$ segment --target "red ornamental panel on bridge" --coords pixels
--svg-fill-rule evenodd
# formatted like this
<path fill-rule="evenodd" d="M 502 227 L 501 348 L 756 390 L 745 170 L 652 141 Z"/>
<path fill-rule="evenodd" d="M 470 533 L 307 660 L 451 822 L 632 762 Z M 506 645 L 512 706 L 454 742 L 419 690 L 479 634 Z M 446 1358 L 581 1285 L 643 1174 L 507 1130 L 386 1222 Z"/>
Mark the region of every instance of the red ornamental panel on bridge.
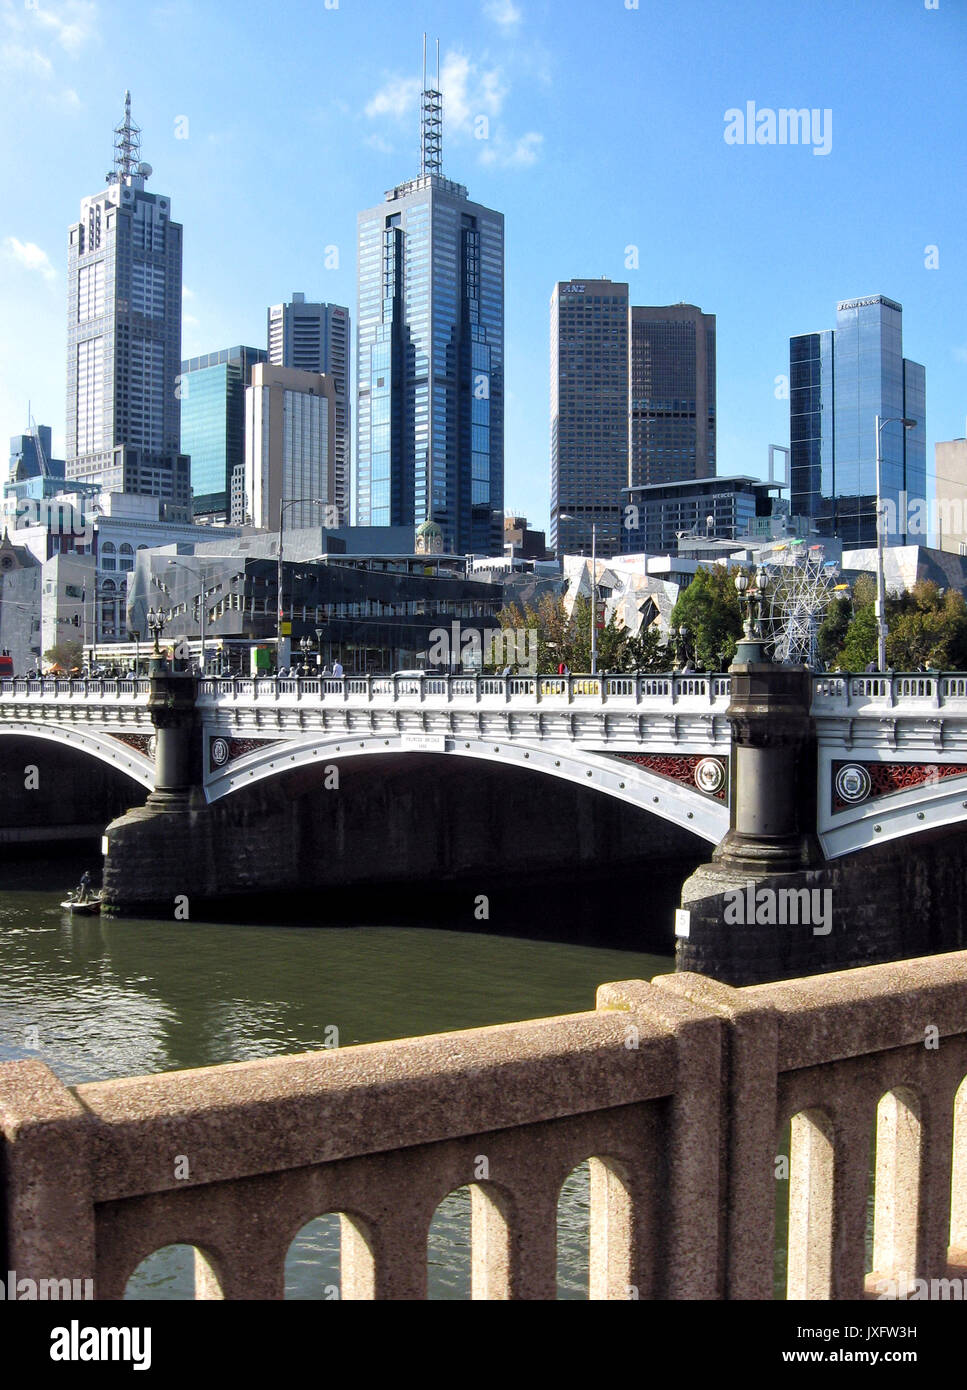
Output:
<path fill-rule="evenodd" d="M 852 761 L 832 761 L 831 797 L 833 813 L 842 812 L 861 803 L 921 786 L 935 785 L 941 781 L 957 777 L 967 776 L 967 763 L 906 763 L 862 762 Z"/>
<path fill-rule="evenodd" d="M 209 772 L 213 773 L 230 763 L 248 754 L 281 741 L 277 739 L 239 738 L 218 736 L 210 739 L 209 750 Z"/>
<path fill-rule="evenodd" d="M 722 802 L 727 802 L 729 780 L 728 757 L 710 756 L 702 754 L 622 754 L 613 755 L 642 767 L 660 776 L 674 781 Z"/>

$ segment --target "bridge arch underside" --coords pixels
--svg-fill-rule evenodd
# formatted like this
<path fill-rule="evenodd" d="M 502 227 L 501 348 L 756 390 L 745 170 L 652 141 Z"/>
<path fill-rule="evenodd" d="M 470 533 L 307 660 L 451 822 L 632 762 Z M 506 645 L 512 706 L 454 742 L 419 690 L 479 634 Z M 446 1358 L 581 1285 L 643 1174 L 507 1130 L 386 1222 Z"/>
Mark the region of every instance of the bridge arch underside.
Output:
<path fill-rule="evenodd" d="M 232 866 L 238 888 L 265 889 L 267 868 L 282 889 L 297 884 L 308 921 L 359 920 L 368 914 L 383 922 L 432 920 L 462 928 L 545 935 L 584 935 L 669 952 L 673 945 L 673 916 L 683 879 L 711 853 L 707 842 L 684 824 L 668 820 L 595 789 L 517 765 L 410 750 L 371 755 L 327 756 L 241 787 L 211 804 L 214 862 Z"/>
<path fill-rule="evenodd" d="M 0 846 L 99 837 L 110 820 L 146 800 L 149 789 L 150 763 L 106 736 L 96 736 L 49 726 L 35 728 L 30 726 L 0 727 Z"/>

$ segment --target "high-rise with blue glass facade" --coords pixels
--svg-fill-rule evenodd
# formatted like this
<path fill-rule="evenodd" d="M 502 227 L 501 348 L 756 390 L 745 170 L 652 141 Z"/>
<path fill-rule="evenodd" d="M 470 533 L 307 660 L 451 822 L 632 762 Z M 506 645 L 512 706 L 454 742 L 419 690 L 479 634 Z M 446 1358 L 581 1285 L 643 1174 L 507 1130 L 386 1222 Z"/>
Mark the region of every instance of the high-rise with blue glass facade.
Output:
<path fill-rule="evenodd" d="M 887 543 L 906 543 L 908 509 L 926 495 L 925 369 L 902 356 L 902 305 L 881 295 L 839 302 L 835 329 L 796 336 L 790 339 L 790 472 L 792 513 L 814 518 L 819 535 L 839 537 L 846 546 L 866 546 L 876 543 L 876 415 L 885 420 L 913 419 L 914 427 L 906 429 L 899 423 L 886 424 L 881 431 L 881 498 L 889 504 L 884 512 L 891 525 Z"/>
<path fill-rule="evenodd" d="M 267 350 L 242 346 L 229 348 L 183 361 L 180 384 L 182 446 L 191 458 L 191 477 L 194 515 L 212 520 L 241 522 L 245 518 L 232 515 L 231 504 L 233 476 L 237 470 L 244 471 L 245 451 L 245 388 L 250 384 L 253 365 L 267 361 Z"/>
<path fill-rule="evenodd" d="M 402 525 L 417 527 L 428 519 L 441 526 L 445 550 L 455 553 L 501 554 L 503 540 L 504 287 L 503 276 L 504 215 L 471 201 L 464 186 L 442 176 L 439 154 L 440 92 L 425 90 L 423 163 L 421 175 L 388 191 L 382 204 L 361 213 L 358 219 L 357 412 L 356 524 L 377 526 Z M 427 135 L 436 119 L 436 141 Z"/>

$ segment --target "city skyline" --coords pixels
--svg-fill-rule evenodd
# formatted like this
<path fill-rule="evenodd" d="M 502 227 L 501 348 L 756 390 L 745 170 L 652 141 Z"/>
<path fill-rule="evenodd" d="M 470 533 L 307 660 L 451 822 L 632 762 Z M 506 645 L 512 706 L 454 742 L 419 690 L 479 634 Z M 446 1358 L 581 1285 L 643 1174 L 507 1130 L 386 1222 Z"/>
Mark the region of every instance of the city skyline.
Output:
<path fill-rule="evenodd" d="M 507 218 L 506 507 L 547 525 L 550 478 L 546 306 L 554 282 L 592 270 L 629 283 L 632 304 L 706 304 L 719 321 L 717 472 L 764 474 L 768 444 L 788 441 L 788 337 L 825 327 L 831 303 L 850 296 L 888 295 L 906 308 L 906 352 L 930 374 L 926 458 L 932 475 L 933 443 L 963 434 L 967 340 L 961 293 L 965 260 L 956 177 L 958 64 L 967 36 L 963 14 L 898 5 L 861 15 L 832 12 L 816 27 L 816 6 L 797 6 L 776 22 L 775 6 L 750 7 L 749 45 L 736 44 L 733 25 L 710 4 L 682 4 L 671 17 L 615 6 L 575 42 L 544 6 L 483 5 L 465 13 L 437 4 L 417 21 L 377 5 L 381 24 L 351 7 L 320 12 L 307 27 L 302 10 L 284 4 L 272 18 L 281 42 L 266 49 L 263 16 L 244 3 L 238 34 L 224 36 L 215 6 L 168 7 L 132 17 L 113 6 L 47 6 L 48 24 L 12 3 L 0 7 L 3 63 L 20 74 L 19 104 L 5 109 L 12 138 L 0 159 L 8 184 L 22 189 L 0 226 L 0 286 L 13 330 L 3 335 L 0 416 L 9 437 L 23 430 L 28 398 L 37 421 L 53 425 L 53 453 L 63 453 L 64 229 L 99 173 L 124 87 L 131 87 L 147 151 L 185 229 L 185 359 L 236 342 L 261 343 L 265 309 L 301 283 L 308 298 L 355 306 L 355 212 L 418 166 L 419 27 L 440 33 L 448 170 Z M 822 148 L 736 145 L 724 116 L 753 99 L 760 118 L 787 106 L 826 113 Z M 295 77 L 281 111 L 239 109 L 234 87 L 258 70 L 268 80 L 298 28 L 309 70 L 327 73 L 326 96 Z M 55 151 L 54 195 L 27 173 L 38 142 Z M 214 77 L 202 57 L 216 32 L 226 41 L 224 71 Z M 247 220 L 227 236 L 220 210 L 245 204 Z M 594 101 L 573 101 L 592 74 Z M 294 113 L 303 121 L 308 140 L 291 138 Z M 925 124 L 909 118 L 915 108 L 931 114 Z"/>

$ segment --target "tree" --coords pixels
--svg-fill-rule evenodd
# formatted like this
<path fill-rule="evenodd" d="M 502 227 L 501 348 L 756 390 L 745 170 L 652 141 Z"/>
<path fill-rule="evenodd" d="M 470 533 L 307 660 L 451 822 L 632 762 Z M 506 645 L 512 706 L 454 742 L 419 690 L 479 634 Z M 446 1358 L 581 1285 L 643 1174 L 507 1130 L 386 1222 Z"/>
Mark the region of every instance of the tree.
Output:
<path fill-rule="evenodd" d="M 887 657 L 889 664 L 898 670 L 915 670 L 922 666 L 935 669 L 962 670 L 967 659 L 967 604 L 959 591 L 948 589 L 942 592 L 934 581 L 922 580 L 916 583 L 911 591 L 903 593 L 887 605 L 888 634 Z"/>
<path fill-rule="evenodd" d="M 78 639 L 62 639 L 44 652 L 44 658 L 50 663 L 68 671 L 81 669 L 83 665 L 83 645 Z"/>
<path fill-rule="evenodd" d="M 687 645 L 697 667 L 707 670 L 727 669 L 735 654 L 737 642 L 743 631 L 741 611 L 733 575 L 722 565 L 710 569 L 700 568 L 687 589 L 680 593 L 671 616 L 671 625 L 688 629 Z"/>
<path fill-rule="evenodd" d="M 674 658 L 659 628 L 653 625 L 636 636 L 629 637 L 626 648 L 629 664 L 626 669 L 653 672 L 668 672 L 674 665 Z"/>

